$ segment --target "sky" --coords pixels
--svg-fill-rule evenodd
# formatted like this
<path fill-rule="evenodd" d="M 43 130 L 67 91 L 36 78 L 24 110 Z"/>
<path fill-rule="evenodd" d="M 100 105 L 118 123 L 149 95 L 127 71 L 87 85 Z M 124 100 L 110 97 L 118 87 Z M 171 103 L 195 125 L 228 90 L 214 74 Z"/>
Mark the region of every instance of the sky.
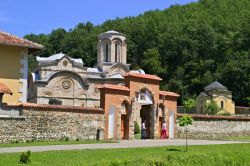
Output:
<path fill-rule="evenodd" d="M 89 21 L 96 25 L 100 24 L 104 22 L 108 19 L 114 19 L 117 17 L 136 16 L 145 12 L 145 11 L 159 9 L 161 10 L 170 7 L 170 5 L 179 4 L 185 4 L 197 1 L 198 0 L 125 0 L 123 1 L 111 0 L 43 0 L 0 0 L 0 31 L 11 33 L 18 36 L 22 37 L 26 34 L 34 33 L 32 34 L 46 33 L 44 34 L 50 33 L 53 29 L 62 28 L 68 30 L 75 27 L 79 23 L 85 23 Z"/>

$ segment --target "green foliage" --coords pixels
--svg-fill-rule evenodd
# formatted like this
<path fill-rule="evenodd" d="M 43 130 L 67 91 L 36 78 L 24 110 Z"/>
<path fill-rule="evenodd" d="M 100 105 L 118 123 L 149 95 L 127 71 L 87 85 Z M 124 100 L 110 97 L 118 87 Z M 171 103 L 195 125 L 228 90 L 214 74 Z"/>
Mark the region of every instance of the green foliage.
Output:
<path fill-rule="evenodd" d="M 154 49 L 147 49 L 143 54 L 142 67 L 145 71 L 147 73 L 153 73 L 157 75 L 158 75 L 165 71 L 164 70 L 161 66 L 161 61 L 160 57 L 161 59 L 159 52 L 157 48 L 152 48 Z"/>
<path fill-rule="evenodd" d="M 220 109 L 217 103 L 213 100 L 211 100 L 206 106 L 206 113 L 210 115 L 216 115 Z"/>
<path fill-rule="evenodd" d="M 140 129 L 139 125 L 135 120 L 134 125 L 134 134 L 139 134 L 140 133 Z"/>
<path fill-rule="evenodd" d="M 37 54 L 40 56 L 47 56 L 61 51 L 75 58 L 82 58 L 86 66 L 94 66 L 96 63 L 97 50 L 96 50 L 98 34 L 112 29 L 123 33 L 127 36 L 128 50 L 128 62 L 135 68 L 142 68 L 150 74 L 157 74 L 163 78 L 162 86 L 166 89 L 171 90 L 183 95 L 184 98 L 199 94 L 203 89 L 207 85 L 213 81 L 217 80 L 226 86 L 233 92 L 233 98 L 237 105 L 247 105 L 250 92 L 250 51 L 249 47 L 250 43 L 250 0 L 202 0 L 184 6 L 178 5 L 173 5 L 169 9 L 161 10 L 149 11 L 136 17 L 132 17 L 118 18 L 114 20 L 108 20 L 102 24 L 95 26 L 91 22 L 81 23 L 68 31 L 61 29 L 55 29 L 49 35 L 43 34 L 36 35 L 32 34 L 26 35 L 25 38 L 45 45 L 47 48 Z M 31 59 L 29 63 L 34 63 Z"/>
<path fill-rule="evenodd" d="M 250 107 L 250 97 L 247 97 L 248 104 Z"/>
<path fill-rule="evenodd" d="M 186 99 L 188 100 L 184 100 L 183 104 L 185 111 L 192 111 L 190 110 L 194 109 L 195 105 L 195 99 L 191 98 Z"/>
<path fill-rule="evenodd" d="M 217 115 L 228 116 L 230 116 L 230 113 L 224 110 L 219 110 L 217 113 Z"/>
<path fill-rule="evenodd" d="M 31 162 L 30 155 L 31 157 L 31 151 L 30 150 L 26 152 L 23 152 L 20 157 L 20 161 L 19 159 L 20 163 L 25 164 L 27 164 Z"/>
<path fill-rule="evenodd" d="M 179 126 L 184 127 L 185 126 L 192 125 L 193 121 L 192 117 L 187 115 L 185 115 L 181 117 L 178 121 Z"/>

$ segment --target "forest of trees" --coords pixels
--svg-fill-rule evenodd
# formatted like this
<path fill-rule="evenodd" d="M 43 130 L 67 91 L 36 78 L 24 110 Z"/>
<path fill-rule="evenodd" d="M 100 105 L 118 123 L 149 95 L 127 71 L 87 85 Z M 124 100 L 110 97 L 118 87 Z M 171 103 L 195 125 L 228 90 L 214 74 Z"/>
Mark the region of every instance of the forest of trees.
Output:
<path fill-rule="evenodd" d="M 136 17 L 117 18 L 114 20 L 108 20 L 100 25 L 94 26 L 91 22 L 83 23 L 79 23 L 75 28 L 68 30 L 61 28 L 53 30 L 50 34 L 27 34 L 25 38 L 42 44 L 47 47 L 37 55 L 42 56 L 49 56 L 55 53 L 62 52 L 67 54 L 75 58 L 82 58 L 86 66 L 93 66 L 96 64 L 97 50 L 97 34 L 110 30 L 118 31 L 125 34 L 127 38 L 128 48 L 128 61 L 133 69 L 138 68 L 144 69 L 146 73 L 155 74 L 163 78 L 161 85 L 162 89 L 176 92 L 182 95 L 179 101 L 181 105 L 182 99 L 197 96 L 203 89 L 208 84 L 216 80 L 229 88 L 233 93 L 233 98 L 237 105 L 247 106 L 250 96 L 250 0 L 201 0 L 198 2 L 189 4 L 184 6 L 178 5 L 174 5 L 167 9 L 163 10 L 159 10 L 149 11 Z M 30 66 L 33 66 L 34 60 L 31 59 Z"/>

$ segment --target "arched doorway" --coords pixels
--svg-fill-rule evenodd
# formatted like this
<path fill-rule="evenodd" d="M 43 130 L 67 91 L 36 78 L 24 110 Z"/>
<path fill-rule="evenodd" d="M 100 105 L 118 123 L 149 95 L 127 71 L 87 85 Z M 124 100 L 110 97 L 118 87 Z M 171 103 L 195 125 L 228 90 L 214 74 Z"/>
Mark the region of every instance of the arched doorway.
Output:
<path fill-rule="evenodd" d="M 146 137 L 147 139 L 152 138 L 152 132 L 153 132 L 152 130 L 154 129 L 150 126 L 152 126 L 152 119 L 150 114 L 152 114 L 151 111 L 152 113 L 151 107 L 153 106 L 149 105 L 142 105 L 141 107 L 140 114 L 141 122 L 145 122 L 146 132 Z"/>
<path fill-rule="evenodd" d="M 123 101 L 121 105 L 121 128 L 120 132 L 121 138 L 122 140 L 127 139 L 129 139 L 129 125 L 130 127 L 129 123 L 131 118 L 131 112 L 129 108 L 129 103 L 127 101 Z"/>
<path fill-rule="evenodd" d="M 144 122 L 145 122 L 146 132 L 146 138 L 151 139 L 149 138 L 154 138 L 154 108 L 153 97 L 152 93 L 146 88 L 144 88 L 140 90 L 138 94 L 137 101 L 138 104 L 141 105 L 140 114 L 141 123 Z"/>

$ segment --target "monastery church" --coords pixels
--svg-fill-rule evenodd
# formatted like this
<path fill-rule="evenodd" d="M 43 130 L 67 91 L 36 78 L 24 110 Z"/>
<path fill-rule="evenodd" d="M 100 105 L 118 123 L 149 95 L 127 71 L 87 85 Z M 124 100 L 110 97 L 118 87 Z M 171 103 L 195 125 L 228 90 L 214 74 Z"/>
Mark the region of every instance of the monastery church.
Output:
<path fill-rule="evenodd" d="M 72 58 L 68 55 L 61 53 L 56 54 L 49 57 L 37 57 L 37 69 L 29 78 L 29 92 L 28 101 L 40 104 L 48 104 L 55 99 L 60 101 L 62 105 L 80 106 L 87 107 L 100 107 L 100 93 L 98 88 L 100 85 L 107 84 L 124 85 L 124 79 L 123 74 L 130 72 L 141 73 L 145 74 L 143 70 L 134 71 L 130 71 L 130 66 L 127 62 L 127 46 L 124 34 L 114 31 L 107 31 L 109 32 L 101 33 L 98 37 L 98 45 L 97 64 L 95 68 L 88 67 L 84 67 L 84 62 L 80 59 L 76 59 Z"/>
<path fill-rule="evenodd" d="M 16 65 L 13 66 L 13 70 L 2 70 L 0 73 L 0 117 L 4 118 L 1 122 L 1 129 L 5 134 L 0 136 L 0 141 L 5 142 L 10 142 L 13 140 L 25 141 L 30 140 L 60 140 L 66 137 L 73 139 L 94 139 L 98 137 L 98 131 L 102 131 L 101 139 L 109 140 L 134 139 L 135 121 L 140 126 L 143 120 L 145 122 L 147 138 L 154 139 L 160 138 L 162 125 L 164 121 L 167 123 L 169 138 L 174 138 L 176 131 L 177 103 L 178 94 L 171 92 L 160 90 L 160 83 L 162 79 L 155 75 L 145 74 L 143 70 L 130 70 L 130 66 L 127 62 L 127 44 L 125 35 L 115 31 L 109 31 L 98 35 L 97 56 L 97 63 L 95 67 L 88 67 L 84 66 L 84 60 L 71 58 L 70 55 L 60 53 L 46 57 L 36 57 L 37 61 L 37 66 L 33 73 L 28 75 L 28 54 L 42 50 L 44 46 L 4 33 L 0 33 L 0 41 L 2 41 L 2 46 L 0 43 L 0 53 L 4 60 L 0 62 L 3 69 L 7 69 L 15 57 Z"/>
<path fill-rule="evenodd" d="M 143 70 L 132 71 L 127 63 L 127 48 L 126 37 L 121 33 L 114 31 L 110 31 L 102 33 L 98 36 L 97 66 L 93 68 L 84 66 L 84 62 L 80 59 L 74 59 L 67 55 L 60 53 L 47 57 L 37 57 L 37 70 L 29 77 L 28 86 L 28 101 L 40 104 L 53 104 L 53 101 L 57 100 L 56 104 L 71 106 L 93 107 L 97 108 L 101 107 L 104 111 L 105 122 L 104 123 L 105 129 L 105 139 L 134 139 L 134 122 L 136 121 L 140 126 L 142 121 L 146 121 L 147 138 L 159 138 L 161 133 L 161 127 L 164 121 L 168 122 L 169 132 L 169 137 L 173 139 L 176 128 L 175 122 L 178 94 L 172 92 L 160 91 L 159 86 L 162 79 L 154 75 L 145 74 Z"/>

